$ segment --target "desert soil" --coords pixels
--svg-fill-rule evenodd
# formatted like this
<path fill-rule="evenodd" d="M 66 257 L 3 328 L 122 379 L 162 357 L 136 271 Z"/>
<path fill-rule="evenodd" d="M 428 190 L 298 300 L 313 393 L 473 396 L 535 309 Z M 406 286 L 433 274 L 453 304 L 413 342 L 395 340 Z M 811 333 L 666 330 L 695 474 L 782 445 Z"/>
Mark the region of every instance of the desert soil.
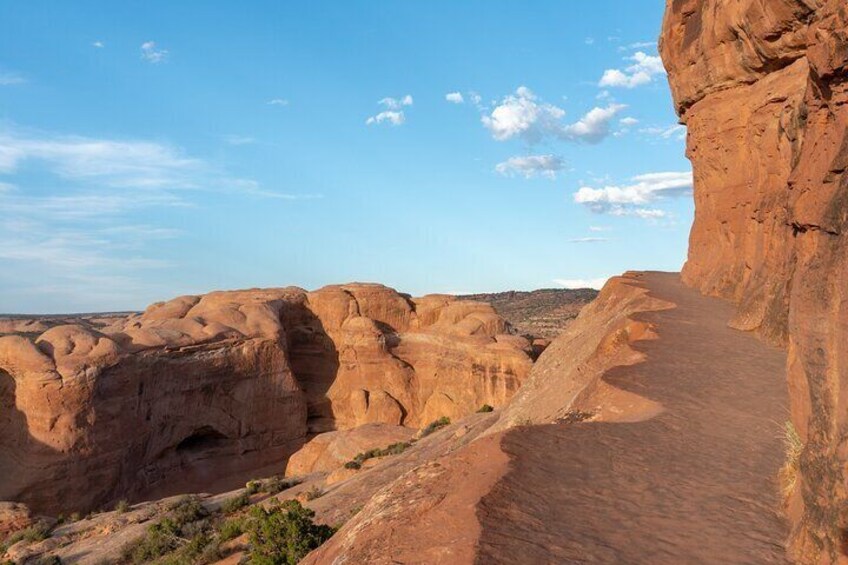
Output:
<path fill-rule="evenodd" d="M 788 415 L 788 397 L 785 382 L 785 354 L 752 336 L 726 326 L 733 313 L 732 304 L 703 296 L 682 285 L 677 274 L 650 273 L 643 280 L 655 297 L 676 304 L 674 309 L 642 315 L 638 318 L 654 324 L 660 339 L 635 343 L 635 347 L 647 355 L 646 363 L 611 370 L 603 378 L 608 384 L 662 404 L 662 412 L 632 423 L 589 422 L 515 428 L 504 435 L 500 446 L 511 458 L 509 470 L 478 504 L 477 512 L 482 528 L 476 559 L 477 563 L 677 563 L 785 563 L 783 544 L 788 532 L 780 516 L 780 502 L 776 477 L 785 455 L 779 432 Z"/>

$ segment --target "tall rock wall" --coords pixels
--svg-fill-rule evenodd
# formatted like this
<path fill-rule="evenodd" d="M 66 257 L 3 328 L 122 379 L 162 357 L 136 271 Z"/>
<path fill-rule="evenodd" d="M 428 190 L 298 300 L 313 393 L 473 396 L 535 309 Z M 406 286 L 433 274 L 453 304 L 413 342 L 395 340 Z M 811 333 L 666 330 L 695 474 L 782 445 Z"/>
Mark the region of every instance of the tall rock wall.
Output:
<path fill-rule="evenodd" d="M 848 291 L 846 233 L 848 226 L 848 134 L 848 4 L 841 0 L 668 0 L 660 47 L 679 115 L 689 129 L 687 151 L 694 169 L 696 213 L 683 280 L 703 291 L 735 300 L 740 307 L 734 325 L 742 329 L 756 330 L 770 341 L 789 346 L 788 377 L 792 403 L 792 420 L 806 445 L 799 463 L 799 478 L 788 505 L 794 525 L 790 549 L 798 560 L 831 562 L 848 555 L 848 364 Z"/>
<path fill-rule="evenodd" d="M 123 497 L 133 499 L 236 486 L 257 471 L 283 472 L 287 457 L 297 450 L 311 433 L 378 423 L 419 427 L 440 416 L 461 417 L 485 404 L 502 405 L 512 396 L 531 368 L 530 343 L 509 333 L 508 326 L 489 305 L 439 296 L 412 299 L 380 285 L 331 286 L 311 293 L 295 288 L 211 293 L 203 296 L 186 296 L 150 306 L 143 314 L 108 321 L 80 320 L 70 324 L 7 323 L 0 332 L 0 500 L 24 501 L 38 511 L 59 512 L 87 511 Z"/>

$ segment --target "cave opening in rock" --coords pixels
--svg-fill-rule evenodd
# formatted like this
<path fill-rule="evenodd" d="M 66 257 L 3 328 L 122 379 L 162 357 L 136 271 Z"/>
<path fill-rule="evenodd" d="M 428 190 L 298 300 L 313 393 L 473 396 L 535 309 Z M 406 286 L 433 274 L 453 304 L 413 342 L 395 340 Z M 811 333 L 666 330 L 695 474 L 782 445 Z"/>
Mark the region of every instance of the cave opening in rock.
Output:
<path fill-rule="evenodd" d="M 202 451 L 215 448 L 220 446 L 229 438 L 211 426 L 203 426 L 182 440 L 176 447 L 177 452 L 191 452 Z"/>

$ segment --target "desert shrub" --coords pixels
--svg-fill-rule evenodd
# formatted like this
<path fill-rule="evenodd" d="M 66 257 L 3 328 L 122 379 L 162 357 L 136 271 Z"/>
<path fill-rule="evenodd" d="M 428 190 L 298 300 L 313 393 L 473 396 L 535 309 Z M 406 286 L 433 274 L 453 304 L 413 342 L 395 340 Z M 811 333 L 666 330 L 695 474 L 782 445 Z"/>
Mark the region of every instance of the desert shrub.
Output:
<path fill-rule="evenodd" d="M 59 557 L 55 555 L 49 556 L 43 556 L 31 563 L 34 565 L 62 565 L 62 561 Z"/>
<path fill-rule="evenodd" d="M 432 422 L 420 432 L 420 437 L 425 437 L 433 433 L 438 430 L 451 424 L 451 420 L 446 417 L 442 417 Z"/>
<path fill-rule="evenodd" d="M 172 517 L 178 527 L 182 527 L 186 525 L 200 520 L 209 516 L 209 513 L 196 496 L 186 496 L 181 499 L 171 507 Z"/>
<path fill-rule="evenodd" d="M 318 547 L 332 536 L 335 530 L 327 525 L 316 525 L 313 521 L 315 513 L 292 499 L 268 508 L 254 507 L 251 512 L 251 519 L 248 524 L 251 545 L 250 560 L 255 565 L 295 565 L 311 551 Z"/>
<path fill-rule="evenodd" d="M 115 509 L 115 511 L 119 513 L 125 513 L 130 510 L 130 505 L 127 500 L 121 500 L 116 504 Z"/>
<path fill-rule="evenodd" d="M 247 482 L 246 487 L 246 491 L 248 495 L 255 494 L 259 492 L 262 485 L 261 481 L 257 480 L 252 480 Z"/>
<path fill-rule="evenodd" d="M 189 496 L 181 499 L 170 508 L 171 515 L 148 527 L 144 538 L 124 548 L 123 555 L 124 560 L 136 564 L 146 563 L 160 558 L 180 549 L 180 553 L 171 557 L 182 560 L 173 563 L 190 563 L 197 562 L 197 547 L 204 547 L 210 543 L 209 532 L 208 512 L 197 497 Z"/>
<path fill-rule="evenodd" d="M 273 495 L 298 485 L 302 482 L 297 479 L 286 479 L 282 477 L 276 476 L 268 479 L 262 483 L 261 488 L 262 492 L 264 492 Z"/>
<path fill-rule="evenodd" d="M 4 544 L 9 547 L 23 540 L 32 543 L 41 541 L 47 538 L 50 532 L 50 528 L 46 522 L 39 522 L 27 528 L 18 531 L 10 535 Z"/>
<path fill-rule="evenodd" d="M 69 517 L 69 521 L 72 522 L 76 522 L 80 520 L 81 516 L 79 512 L 73 512 Z"/>
<path fill-rule="evenodd" d="M 246 492 L 226 500 L 222 506 L 222 511 L 226 514 L 231 514 L 247 506 L 250 502 L 250 498 Z"/>
<path fill-rule="evenodd" d="M 235 518 L 223 522 L 218 531 L 220 541 L 223 542 L 233 539 L 241 535 L 245 532 L 245 520 L 242 518 Z"/>
<path fill-rule="evenodd" d="M 494 409 L 491 405 L 485 404 L 481 407 L 481 408 L 477 410 L 477 413 L 490 413 L 494 411 Z"/>
<path fill-rule="evenodd" d="M 305 496 L 306 500 L 309 501 L 319 498 L 325 494 L 321 488 L 316 485 L 312 487 L 306 491 Z"/>
<path fill-rule="evenodd" d="M 189 564 L 196 565 L 213 563 L 221 559 L 221 554 L 218 541 L 206 533 L 202 533 L 194 536 L 177 550 L 158 562 L 161 565 L 185 565 Z"/>
<path fill-rule="evenodd" d="M 787 421 L 784 425 L 782 435 L 785 452 L 785 461 L 779 473 L 780 487 L 782 495 L 785 501 L 792 495 L 797 483 L 799 471 L 800 459 L 804 446 L 803 442 L 794 425 L 791 421 Z"/>
<path fill-rule="evenodd" d="M 372 458 L 401 454 L 408 448 L 412 446 L 412 442 L 397 442 L 382 449 L 376 448 L 358 454 L 350 461 L 345 464 L 345 468 L 350 469 L 360 469 L 365 461 Z"/>

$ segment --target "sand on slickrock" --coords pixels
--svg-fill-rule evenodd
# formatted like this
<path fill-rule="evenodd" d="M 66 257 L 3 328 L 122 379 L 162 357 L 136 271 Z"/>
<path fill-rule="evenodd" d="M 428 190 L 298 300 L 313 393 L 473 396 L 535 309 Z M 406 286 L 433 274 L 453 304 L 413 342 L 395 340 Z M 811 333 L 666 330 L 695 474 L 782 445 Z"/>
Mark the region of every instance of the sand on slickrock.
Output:
<path fill-rule="evenodd" d="M 589 422 L 515 428 L 505 434 L 500 447 L 510 456 L 509 471 L 477 506 L 482 529 L 476 562 L 488 563 L 783 563 L 787 529 L 779 516 L 780 503 L 776 478 L 784 456 L 779 427 L 788 414 L 784 353 L 726 325 L 734 311 L 730 303 L 705 297 L 682 285 L 677 275 L 650 273 L 642 279 L 652 295 L 677 307 L 638 315 L 638 319 L 651 323 L 659 339 L 635 342 L 632 346 L 647 356 L 644 363 L 613 369 L 602 376 L 606 384 L 662 405 L 659 414 L 645 414 L 637 403 L 638 421 L 621 423 Z M 592 402 L 575 408 L 592 410 Z"/>

